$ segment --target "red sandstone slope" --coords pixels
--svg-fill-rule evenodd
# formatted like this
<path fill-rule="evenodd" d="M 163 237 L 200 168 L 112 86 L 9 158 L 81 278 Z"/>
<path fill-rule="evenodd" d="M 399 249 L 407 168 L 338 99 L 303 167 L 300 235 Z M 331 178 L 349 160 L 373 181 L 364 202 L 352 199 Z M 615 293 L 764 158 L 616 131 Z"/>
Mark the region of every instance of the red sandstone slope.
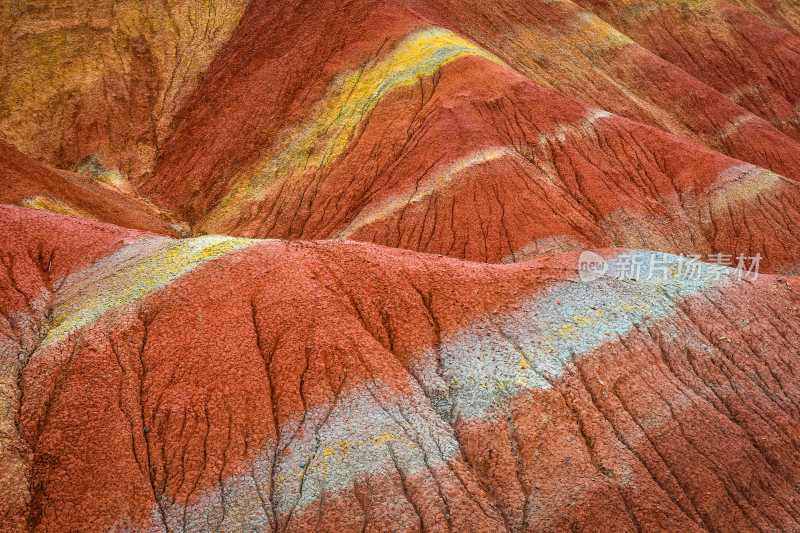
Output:
<path fill-rule="evenodd" d="M 506 63 L 533 80 L 582 101 L 627 118 L 652 125 L 735 158 L 793 177 L 798 177 L 798 143 L 764 120 L 754 115 L 739 103 L 686 71 L 681 65 L 668 62 L 635 42 L 627 33 L 629 26 L 613 26 L 601 17 L 607 13 L 586 2 L 588 11 L 571 2 L 510 1 L 472 2 L 468 0 L 428 0 L 413 6 L 432 20 L 462 33 L 503 59 Z M 633 14 L 653 9 L 656 23 L 660 12 L 649 3 L 613 2 Z M 761 75 L 771 78 L 775 74 L 767 68 L 761 68 Z M 760 43 L 761 49 L 751 53 L 767 53 L 768 44 Z M 666 17 L 665 26 L 675 23 L 672 18 Z M 738 31 L 746 33 L 750 27 L 745 25 Z"/>
<path fill-rule="evenodd" d="M 729 2 L 740 7 L 750 12 L 776 27 L 784 29 L 800 36 L 800 13 L 797 12 L 795 3 L 791 0 L 734 0 Z"/>
<path fill-rule="evenodd" d="M 127 227 L 176 236 L 178 227 L 170 224 L 170 217 L 164 212 L 130 195 L 125 194 L 109 185 L 99 183 L 86 176 L 49 168 L 26 156 L 0 138 L 0 203 L 15 204 L 96 219 Z"/>
<path fill-rule="evenodd" d="M 772 25 L 768 21 L 770 17 L 760 18 L 754 2 L 739 2 L 754 10 L 756 15 L 724 0 L 695 0 L 691 1 L 667 0 L 652 2 L 608 2 L 604 0 L 581 0 L 577 2 L 593 9 L 605 20 L 646 48 L 715 88 L 755 114 L 767 120 L 795 139 L 800 139 L 800 78 L 796 74 L 800 64 L 800 37 Z M 773 10 L 788 6 L 780 0 L 773 4 Z M 793 24 L 796 19 L 779 17 L 788 24 Z M 796 5 L 788 11 L 796 16 Z"/>
<path fill-rule="evenodd" d="M 800 153 L 796 142 L 760 120 L 736 122 L 745 111 L 696 79 L 669 92 L 657 79 L 642 90 L 667 100 L 702 87 L 706 89 L 679 116 L 696 115 L 701 107 L 710 117 L 683 131 L 695 141 L 715 137 L 720 128 L 733 128 L 716 147 L 786 172 L 789 179 L 653 127 L 631 121 L 570 98 L 536 82 L 533 68 L 521 63 L 526 50 L 534 50 L 539 41 L 511 38 L 469 40 L 492 9 L 501 14 L 512 5 L 494 3 L 469 19 L 466 8 L 448 10 L 445 3 L 351 3 L 338 10 L 326 4 L 254 3 L 183 113 L 175 132 L 164 146 L 153 177 L 142 187 L 155 198 L 186 216 L 200 232 L 283 238 L 346 238 L 488 262 L 513 261 L 536 255 L 612 245 L 638 247 L 677 253 L 766 255 L 766 268 L 783 273 L 797 267 L 798 187 L 795 179 Z M 531 25 L 546 15 L 549 22 L 581 21 L 584 14 L 573 5 L 567 10 L 533 2 L 526 13 Z M 654 71 L 675 69 L 642 49 L 627 44 L 642 79 L 655 79 Z M 630 109 L 631 116 L 658 125 L 675 122 L 674 113 L 650 115 Z M 559 88 L 568 78 L 542 76 L 537 81 Z M 277 39 L 267 38 L 266 28 L 282 28 Z M 505 36 L 503 24 L 486 30 Z M 629 50 L 608 51 L 621 57 Z M 508 14 L 499 22 L 517 20 Z M 570 92 L 583 97 L 583 88 Z"/>
<path fill-rule="evenodd" d="M 375 530 L 791 531 L 800 525 L 800 475 L 797 352 L 800 342 L 798 279 L 762 276 L 755 282 L 733 280 L 730 270 L 704 267 L 700 278 L 675 276 L 666 281 L 601 280 L 578 283 L 572 254 L 511 265 L 482 265 L 353 243 L 258 242 L 211 236 L 176 242 L 53 214 L 4 206 L 0 294 L 3 385 L 0 511 L 4 525 L 37 530 Z M 614 269 L 619 251 L 606 251 Z"/>

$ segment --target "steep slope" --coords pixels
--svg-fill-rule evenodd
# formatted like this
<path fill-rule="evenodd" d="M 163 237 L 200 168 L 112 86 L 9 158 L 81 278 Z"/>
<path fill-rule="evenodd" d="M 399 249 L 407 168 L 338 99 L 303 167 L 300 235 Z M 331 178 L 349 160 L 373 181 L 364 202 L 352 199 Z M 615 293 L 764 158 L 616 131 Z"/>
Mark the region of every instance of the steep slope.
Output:
<path fill-rule="evenodd" d="M 165 212 L 131 194 L 127 182 L 103 183 L 84 175 L 52 169 L 26 156 L 0 138 L 0 203 L 19 205 L 90 218 L 131 228 L 171 235 L 186 231 L 182 226 L 175 224 L 173 218 Z"/>
<path fill-rule="evenodd" d="M 514 265 L 483 265 L 354 243 L 268 242 L 209 236 L 184 241 L 150 237 L 107 225 L 14 207 L 3 207 L 0 338 L 3 369 L 0 512 L 4 523 L 35 529 L 213 530 L 327 530 L 634 531 L 638 530 L 723 531 L 794 530 L 800 523 L 800 450 L 797 355 L 800 348 L 800 282 L 793 277 L 738 280 L 731 269 L 703 266 L 696 277 L 679 271 L 678 258 L 644 251 L 628 255 L 649 264 L 652 257 L 669 268 L 667 278 L 627 279 L 623 251 L 605 251 L 613 276 L 582 284 L 576 277 L 576 254 L 541 258 Z"/>
<path fill-rule="evenodd" d="M 92 157 L 108 168 L 138 177 L 149 172 L 160 147 L 173 129 L 170 124 L 216 53 L 235 29 L 247 3 L 242 0 L 196 4 L 177 1 L 154 6 L 136 1 L 109 4 L 64 2 L 36 5 L 8 3 L 0 17 L 6 61 L 0 75 L 0 134 L 27 153 L 64 169 Z M 590 104 L 637 121 L 647 123 L 742 160 L 794 178 L 799 173 L 797 143 L 695 77 L 705 67 L 666 62 L 573 2 L 427 0 L 402 3 L 433 25 L 446 27 L 476 42 L 534 80 Z M 768 23 L 755 28 L 743 11 L 726 19 L 723 32 L 715 22 L 711 30 L 743 36 L 732 45 L 742 57 L 727 66 L 724 76 L 737 71 L 748 94 L 723 92 L 749 109 L 757 83 L 786 75 L 776 63 L 753 62 L 753 58 L 785 55 L 795 49 L 797 41 L 780 38 L 776 27 L 790 30 L 797 25 L 796 9 L 788 2 L 747 1 L 737 3 Z M 583 2 L 624 31 L 635 30 L 644 12 L 663 22 L 665 31 L 683 32 L 687 26 L 709 25 L 708 20 L 691 20 L 676 2 L 649 3 L 647 9 L 632 3 L 594 4 Z M 298 20 L 282 20 L 282 28 L 302 22 L 306 8 L 331 16 L 324 1 L 285 6 Z M 262 26 L 261 41 L 282 39 L 282 33 L 265 31 L 263 7 L 257 2 L 247 24 Z M 653 51 L 683 54 L 682 44 L 670 36 Z M 786 113 L 785 104 L 770 99 L 759 110 Z M 717 11 L 708 3 L 691 7 L 700 18 Z M 702 53 L 709 43 L 702 41 L 691 46 L 694 53 Z M 342 11 L 354 14 L 360 6 L 346 5 Z M 751 31 L 759 35 L 759 40 L 745 40 Z"/>
<path fill-rule="evenodd" d="M 772 25 L 786 30 L 800 36 L 800 13 L 797 12 L 796 5 L 792 0 L 735 0 L 730 2 L 754 14 Z"/>
<path fill-rule="evenodd" d="M 154 175 L 142 189 L 187 218 L 199 232 L 282 238 L 346 238 L 488 262 L 513 261 L 534 255 L 613 245 L 680 253 L 762 254 L 767 269 L 784 273 L 798 266 L 798 182 L 643 124 L 634 122 L 566 97 L 521 75 L 499 57 L 445 27 L 437 26 L 404 3 L 353 2 L 340 9 L 322 2 L 300 4 L 255 2 L 182 115 L 180 124 L 164 147 Z M 766 125 L 783 144 L 758 135 L 747 145 L 759 152 L 760 141 L 785 156 L 777 166 L 796 168 L 798 152 L 792 140 Z M 281 28 L 280 39 L 266 39 L 266 28 Z"/>
<path fill-rule="evenodd" d="M 27 154 L 59 168 L 67 168 L 93 157 L 105 167 L 134 177 L 151 170 L 158 147 L 169 133 L 172 118 L 196 85 L 198 78 L 236 27 L 246 5 L 246 0 L 212 0 L 206 1 L 168 0 L 153 2 L 138 0 L 109 1 L 52 0 L 35 2 L 3 2 L 0 6 L 0 137 L 10 142 Z"/>
<path fill-rule="evenodd" d="M 641 45 L 713 87 L 756 115 L 762 117 L 795 139 L 800 139 L 800 80 L 796 74 L 800 64 L 800 36 L 780 29 L 751 13 L 724 0 L 662 0 L 655 2 L 588 0 L 578 0 Z M 789 25 L 796 24 L 796 5 L 788 10 L 793 16 L 779 18 Z M 773 10 L 780 11 L 788 7 L 783 1 L 773 3 Z M 746 2 L 752 10 L 757 2 Z"/>
<path fill-rule="evenodd" d="M 596 15 L 568 1 L 558 2 L 494 0 L 490 2 L 474 2 L 467 0 L 428 0 L 413 5 L 431 20 L 460 32 L 503 59 L 506 63 L 533 80 L 584 102 L 627 118 L 654 126 L 733 157 L 791 177 L 800 176 L 798 143 L 712 87 L 646 49 Z M 763 45 L 756 53 L 764 53 L 767 46 Z"/>
<path fill-rule="evenodd" d="M 391 2 L 259 2 L 245 3 L 163 4 L 151 9 L 141 3 L 6 7 L 8 61 L 1 86 L 0 131 L 28 153 L 64 167 L 132 176 L 133 182 L 167 209 L 189 220 L 197 233 L 229 233 L 246 237 L 347 238 L 489 262 L 515 261 L 539 254 L 615 245 L 677 253 L 765 255 L 768 271 L 792 272 L 800 263 L 797 250 L 797 179 L 800 174 L 800 150 L 786 103 L 792 103 L 797 37 L 771 24 L 791 28 L 793 10 L 782 3 L 740 2 L 748 11 L 726 3 L 628 3 L 436 0 Z M 769 86 L 761 96 L 742 96 L 728 85 Z M 716 42 L 701 64 L 692 60 L 710 46 Z"/>

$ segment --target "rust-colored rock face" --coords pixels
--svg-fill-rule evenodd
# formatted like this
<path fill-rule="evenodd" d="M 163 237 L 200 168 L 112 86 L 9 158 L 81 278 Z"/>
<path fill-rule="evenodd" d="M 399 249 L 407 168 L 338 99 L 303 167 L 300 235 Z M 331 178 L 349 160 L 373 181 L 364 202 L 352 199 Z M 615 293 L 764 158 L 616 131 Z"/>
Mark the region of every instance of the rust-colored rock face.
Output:
<path fill-rule="evenodd" d="M 793 31 L 797 20 L 796 7 L 783 18 L 780 13 L 789 2 L 776 1 L 771 9 L 764 11 L 758 2 L 738 2 L 743 7 L 737 7 L 726 1 L 708 1 L 704 0 L 639 2 L 635 1 L 614 2 L 583 0 L 578 3 L 596 11 L 604 19 L 625 33 L 638 43 L 718 90 L 754 114 L 766 120 L 795 139 L 800 138 L 800 79 L 795 75 L 800 62 L 800 36 L 770 24 L 770 20 L 784 19 L 786 29 Z"/>
<path fill-rule="evenodd" d="M 117 174 L 106 173 L 93 177 L 47 167 L 20 152 L 0 138 L 0 203 L 12 204 L 100 220 L 132 228 L 172 235 L 184 230 L 182 226 L 172 223 L 172 217 L 167 213 L 131 194 L 130 185 Z"/>
<path fill-rule="evenodd" d="M 482 265 L 353 243 L 255 241 L 211 236 L 178 241 L 11 206 L 0 215 L 9 229 L 3 236 L 4 353 L 15 355 L 4 365 L 3 446 L 5 520 L 33 530 L 361 530 L 524 530 L 671 531 L 794 530 L 800 520 L 798 434 L 797 348 L 800 344 L 800 286 L 795 278 L 760 276 L 757 281 L 738 281 L 731 269 L 705 265 L 696 276 L 643 281 L 603 279 L 580 284 L 573 254 L 533 260 L 517 265 Z M 676 257 L 637 251 L 634 256 L 677 264 Z M 604 252 L 613 270 L 621 251 Z"/>
<path fill-rule="evenodd" d="M 795 1 L 774 0 L 485 0 L 262 0 L 59 2 L 6 2 L 0 12 L 0 531 L 257 531 L 800 532 L 800 11 Z"/>
<path fill-rule="evenodd" d="M 644 48 L 595 15 L 567 2 L 490 2 L 470 7 L 466 2 L 354 2 L 340 9 L 324 3 L 254 3 L 185 109 L 175 133 L 164 146 L 152 177 L 142 185 L 145 192 L 184 215 L 198 231 L 264 238 L 346 238 L 488 262 L 516 261 L 533 255 L 612 245 L 640 247 L 675 253 L 760 253 L 769 258 L 769 270 L 786 272 L 798 264 L 797 247 L 786 248 L 770 239 L 763 240 L 745 228 L 759 226 L 791 236 L 797 226 L 797 181 L 800 171 L 800 145 L 790 134 L 747 110 L 726 95 Z M 266 30 L 281 27 L 282 39 L 264 40 Z M 794 50 L 794 37 L 776 29 L 787 46 Z M 767 211 L 780 204 L 780 217 Z"/>

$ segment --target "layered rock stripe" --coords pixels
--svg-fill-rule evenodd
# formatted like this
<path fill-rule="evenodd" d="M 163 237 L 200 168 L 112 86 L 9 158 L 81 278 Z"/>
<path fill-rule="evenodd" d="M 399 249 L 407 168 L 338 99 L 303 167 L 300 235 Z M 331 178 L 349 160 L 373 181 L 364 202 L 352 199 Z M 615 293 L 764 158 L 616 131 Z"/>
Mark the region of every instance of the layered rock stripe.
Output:
<path fill-rule="evenodd" d="M 136 229 L 174 236 L 186 231 L 169 213 L 138 197 L 125 191 L 124 184 L 102 182 L 81 174 L 51 168 L 22 153 L 0 138 L 0 203 L 11 204 L 98 220 Z"/>
<path fill-rule="evenodd" d="M 170 3 L 151 10 L 136 2 L 115 6 L 7 7 L 9 63 L 0 86 L 0 134 L 44 162 L 91 176 L 29 180 L 13 176 L 4 202 L 79 215 L 165 234 L 225 233 L 258 238 L 349 238 L 486 262 L 518 261 L 535 255 L 614 245 L 683 253 L 763 254 L 768 272 L 792 272 L 798 263 L 793 243 L 797 232 L 796 180 L 800 163 L 793 111 L 798 43 L 790 5 L 759 2 L 594 3 L 427 0 L 423 2 L 272 2 Z M 734 169 L 743 170 L 734 197 L 715 184 Z M 92 202 L 76 199 L 75 189 L 91 189 Z"/>
<path fill-rule="evenodd" d="M 26 221 L 2 237 L 7 254 L 3 270 L 3 357 L 25 355 L 5 383 L 3 464 L 15 466 L 3 493 L 3 522 L 30 529 L 219 530 L 522 530 L 790 530 L 798 526 L 797 386 L 793 376 L 800 331 L 796 278 L 767 276 L 739 281 L 732 269 L 704 265 L 696 277 L 681 271 L 677 257 L 645 251 L 606 250 L 611 274 L 625 274 L 623 256 L 666 267 L 648 280 L 604 278 L 585 284 L 577 279 L 577 254 L 558 255 L 513 265 L 482 265 L 347 242 L 244 242 L 226 237 L 168 240 L 64 216 L 5 206 L 3 216 Z M 96 250 L 70 256 L 75 234 L 104 245 Z"/>
<path fill-rule="evenodd" d="M 576 39 L 557 56 L 582 57 L 585 63 L 613 50 L 635 59 L 638 76 L 652 81 L 660 71 L 664 82 L 645 89 L 675 101 L 664 85 L 704 96 L 702 104 L 709 117 L 702 131 L 690 124 L 705 116 L 694 110 L 633 112 L 614 105 L 615 115 L 603 109 L 611 101 L 564 89 L 575 84 L 537 75 L 519 61 L 542 40 L 500 36 L 495 28 L 480 28 L 486 12 L 432 2 L 411 9 L 403 4 L 352 4 L 346 10 L 307 5 L 296 7 L 310 19 L 307 25 L 290 24 L 299 11 L 286 7 L 255 4 L 200 86 L 144 190 L 189 218 L 196 231 L 263 238 L 346 238 L 487 262 L 515 261 L 539 254 L 615 245 L 685 253 L 762 254 L 767 271 L 788 272 L 798 264 L 794 246 L 783 246 L 770 236 L 779 234 L 791 240 L 797 232 L 797 142 L 689 75 L 686 89 L 670 80 L 676 68 L 627 39 L 613 27 L 571 3 L 534 4 L 525 12 L 498 2 L 485 8 L 499 13 L 499 28 L 519 14 L 532 25 L 546 21 L 563 39 Z M 287 50 L 283 41 L 265 42 L 259 29 L 268 26 L 284 27 L 300 46 Z M 590 34 L 595 41 L 580 55 L 562 52 L 579 46 Z M 738 144 L 730 140 L 752 126 L 760 131 Z M 734 175 L 741 183 L 723 187 Z M 562 92 L 596 104 L 573 100 Z M 342 32 L 347 23 L 358 29 Z M 617 57 L 603 60 L 617 65 Z"/>
<path fill-rule="evenodd" d="M 579 3 L 596 12 L 605 20 L 624 31 L 638 43 L 726 95 L 732 100 L 796 139 L 798 135 L 798 105 L 800 86 L 792 73 L 797 67 L 800 60 L 800 36 L 770 24 L 770 16 L 758 7 L 757 2 L 696 1 L 688 2 L 616 2 L 612 5 L 607 3 L 584 1 Z M 774 12 L 787 8 L 790 3 L 776 2 Z M 784 24 L 792 25 L 790 14 Z"/>
<path fill-rule="evenodd" d="M 648 13 L 647 23 L 654 25 L 653 33 L 665 35 L 691 27 L 706 27 L 709 9 L 713 11 L 712 1 L 705 4 L 709 8 L 686 16 L 679 2 L 637 3 L 616 2 L 605 6 L 596 2 L 493 2 L 477 4 L 447 0 L 426 2 L 424 12 L 427 17 L 451 25 L 477 41 L 531 79 L 584 102 L 636 121 L 652 125 L 735 158 L 793 177 L 797 176 L 797 148 L 793 139 L 764 120 L 758 118 L 732 94 L 694 74 L 697 70 L 684 69 L 684 62 L 671 60 L 648 46 L 645 39 L 639 39 L 643 13 Z M 764 61 L 745 66 L 750 57 L 763 53 L 768 47 L 789 48 L 779 37 L 777 28 L 762 24 L 757 31 L 766 33 L 770 44 L 746 42 L 746 36 L 753 31 L 752 21 L 741 17 L 721 30 L 713 26 L 714 33 L 734 32 L 744 36 L 736 45 L 743 48 L 748 59 L 731 66 L 731 59 L 714 54 L 704 54 L 702 46 L 694 46 L 692 52 L 713 64 L 713 70 L 730 69 L 725 76 L 757 74 L 771 78 L 785 75 L 784 67 Z M 672 41 L 663 44 L 683 60 L 688 59 L 678 42 Z M 625 11 L 630 17 L 629 24 L 617 24 L 616 11 Z M 783 6 L 790 14 L 793 8 Z"/>

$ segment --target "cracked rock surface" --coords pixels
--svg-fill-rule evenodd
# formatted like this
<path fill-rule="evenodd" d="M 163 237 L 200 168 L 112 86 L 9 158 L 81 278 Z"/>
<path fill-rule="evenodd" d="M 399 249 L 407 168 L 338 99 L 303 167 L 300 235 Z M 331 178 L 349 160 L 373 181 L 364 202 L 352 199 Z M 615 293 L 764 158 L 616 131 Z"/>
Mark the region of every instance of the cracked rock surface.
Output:
<path fill-rule="evenodd" d="M 355 243 L 258 241 L 223 237 L 173 240 L 67 216 L 3 206 L 2 265 L 2 386 L 3 523 L 33 530 L 239 531 L 446 530 L 790 531 L 800 524 L 800 484 L 798 359 L 800 303 L 797 278 L 762 275 L 756 280 L 738 280 L 732 269 L 705 265 L 698 277 L 673 276 L 647 281 L 604 278 L 586 284 L 577 279 L 575 254 L 549 256 L 514 265 L 484 265 Z M 623 250 L 600 251 L 613 267 Z M 656 254 L 666 265 L 678 264 L 675 256 Z M 637 251 L 643 261 L 656 253 Z"/>
<path fill-rule="evenodd" d="M 0 2 L 0 531 L 229 532 L 387 531 L 486 532 L 800 532 L 800 10 L 796 0 L 45 0 Z"/>

